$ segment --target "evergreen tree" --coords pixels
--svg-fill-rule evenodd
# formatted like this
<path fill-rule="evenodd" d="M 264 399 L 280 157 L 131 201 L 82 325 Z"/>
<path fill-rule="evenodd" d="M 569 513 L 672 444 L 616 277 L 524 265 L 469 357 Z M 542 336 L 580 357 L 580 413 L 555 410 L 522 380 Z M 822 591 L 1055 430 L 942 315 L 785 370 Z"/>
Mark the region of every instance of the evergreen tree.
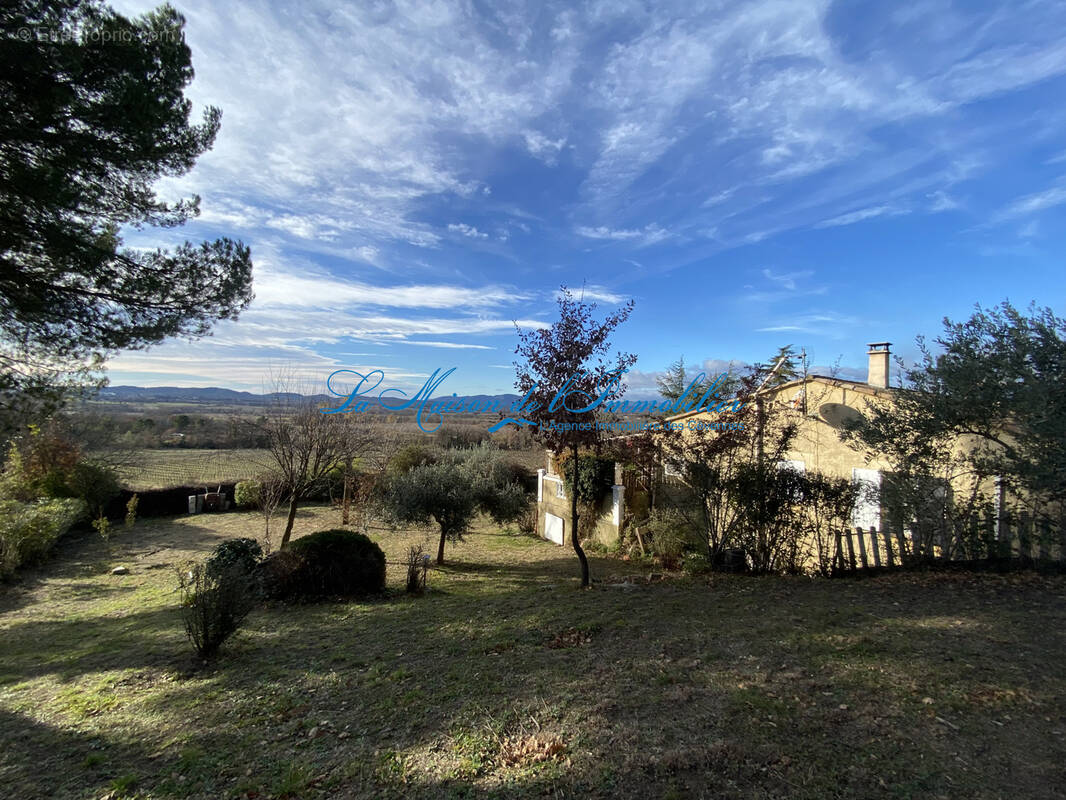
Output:
<path fill-rule="evenodd" d="M 683 355 L 678 360 L 670 364 L 664 374 L 657 379 L 657 384 L 660 395 L 664 398 L 671 400 L 676 400 L 683 394 L 688 385 L 688 378 Z"/>
<path fill-rule="evenodd" d="M 753 368 L 753 373 L 757 378 L 756 385 L 762 384 L 765 379 L 764 389 L 774 388 L 794 380 L 800 377 L 800 368 L 798 363 L 799 355 L 795 350 L 793 345 L 789 344 L 779 348 L 776 354 L 766 363 L 757 363 Z"/>
<path fill-rule="evenodd" d="M 159 178 L 184 175 L 214 142 L 222 112 L 209 106 L 199 124 L 190 124 L 191 103 L 183 94 L 193 77 L 190 52 L 183 39 L 184 18 L 168 5 L 130 20 L 95 0 L 13 0 L 0 9 L 0 351 L 0 427 L 36 408 L 45 411 L 59 403 L 67 392 L 95 376 L 105 356 L 118 350 L 143 348 L 171 336 L 204 336 L 215 320 L 236 317 L 252 298 L 250 252 L 242 243 L 228 239 L 147 251 L 122 247 L 121 228 L 177 227 L 198 213 L 198 196 L 170 203 L 158 199 L 152 187 Z"/>

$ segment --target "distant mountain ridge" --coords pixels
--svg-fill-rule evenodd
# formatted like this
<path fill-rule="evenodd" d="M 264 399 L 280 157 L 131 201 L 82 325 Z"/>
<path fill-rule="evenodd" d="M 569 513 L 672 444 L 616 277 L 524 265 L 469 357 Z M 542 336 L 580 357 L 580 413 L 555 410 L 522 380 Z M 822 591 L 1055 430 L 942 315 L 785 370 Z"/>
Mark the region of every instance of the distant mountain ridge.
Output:
<path fill-rule="evenodd" d="M 100 401 L 119 402 L 157 402 L 216 403 L 256 406 L 267 406 L 278 401 L 293 401 L 303 398 L 326 404 L 340 405 L 341 397 L 332 395 L 318 394 L 309 397 L 293 393 L 274 393 L 260 394 L 217 387 L 143 387 L 121 385 L 104 387 L 95 398 Z M 483 404 L 487 401 L 496 401 L 501 405 L 507 405 L 521 398 L 517 394 L 482 395 L 460 395 Z M 450 395 L 442 395 L 440 399 L 447 399 Z"/>

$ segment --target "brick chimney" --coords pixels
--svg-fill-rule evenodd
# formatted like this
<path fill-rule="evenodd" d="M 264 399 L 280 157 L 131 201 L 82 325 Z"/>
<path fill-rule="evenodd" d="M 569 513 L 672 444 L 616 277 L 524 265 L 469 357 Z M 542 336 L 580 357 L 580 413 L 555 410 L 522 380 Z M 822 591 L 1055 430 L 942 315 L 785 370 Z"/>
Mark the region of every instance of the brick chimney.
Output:
<path fill-rule="evenodd" d="M 890 342 L 868 343 L 868 374 L 867 385 L 878 388 L 885 388 L 889 387 Z"/>

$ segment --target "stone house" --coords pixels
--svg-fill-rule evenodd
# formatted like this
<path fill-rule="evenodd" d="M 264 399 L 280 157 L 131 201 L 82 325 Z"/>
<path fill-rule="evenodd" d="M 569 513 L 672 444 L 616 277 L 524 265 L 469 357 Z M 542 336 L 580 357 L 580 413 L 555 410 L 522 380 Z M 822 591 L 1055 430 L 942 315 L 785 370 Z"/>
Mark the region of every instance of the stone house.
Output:
<path fill-rule="evenodd" d="M 862 413 L 868 404 L 888 401 L 893 390 L 889 386 L 891 343 L 881 342 L 868 345 L 868 377 L 864 383 L 829 376 L 811 375 L 760 392 L 767 402 L 784 404 L 794 416 L 799 429 L 793 447 L 783 465 L 801 471 L 812 470 L 879 486 L 885 464 L 877 460 L 867 463 L 865 456 L 840 440 L 839 431 L 848 419 Z M 549 453 L 545 468 L 538 470 L 538 534 L 561 545 L 567 541 L 570 509 L 561 478 L 555 470 Z M 619 540 L 626 517 L 627 484 L 632 500 L 635 487 L 625 476 L 622 464 L 615 468 L 615 484 L 598 511 L 593 540 L 607 545 Z M 856 514 L 854 525 L 866 528 L 880 526 L 881 510 L 876 501 L 864 500 Z M 668 417 L 667 422 L 686 423 L 704 418 L 712 422 L 718 415 L 697 411 Z M 671 474 L 667 467 L 659 477 L 669 478 Z"/>

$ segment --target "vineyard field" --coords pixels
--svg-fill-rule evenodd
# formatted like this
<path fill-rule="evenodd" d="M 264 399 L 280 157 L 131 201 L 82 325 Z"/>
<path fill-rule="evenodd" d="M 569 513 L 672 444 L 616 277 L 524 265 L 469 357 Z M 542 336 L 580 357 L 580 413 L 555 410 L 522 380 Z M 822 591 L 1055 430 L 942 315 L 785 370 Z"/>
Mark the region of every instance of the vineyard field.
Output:
<path fill-rule="evenodd" d="M 193 449 L 167 450 L 152 449 L 137 451 L 127 464 L 119 468 L 121 480 L 126 488 L 136 491 L 182 486 L 208 485 L 251 478 L 264 471 L 270 461 L 268 451 L 256 449 L 203 450 Z"/>

